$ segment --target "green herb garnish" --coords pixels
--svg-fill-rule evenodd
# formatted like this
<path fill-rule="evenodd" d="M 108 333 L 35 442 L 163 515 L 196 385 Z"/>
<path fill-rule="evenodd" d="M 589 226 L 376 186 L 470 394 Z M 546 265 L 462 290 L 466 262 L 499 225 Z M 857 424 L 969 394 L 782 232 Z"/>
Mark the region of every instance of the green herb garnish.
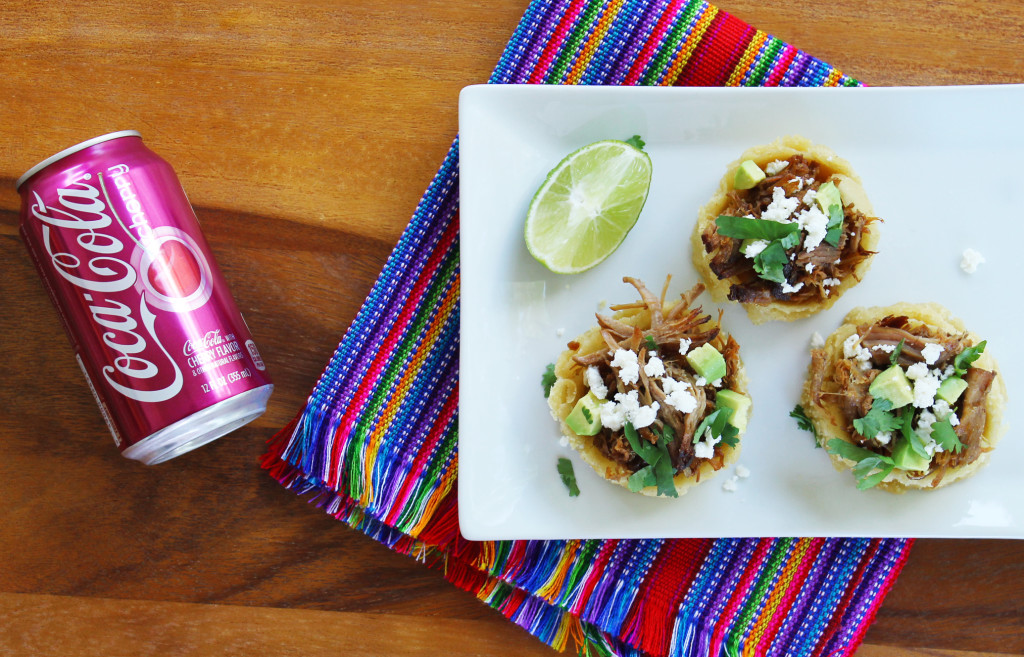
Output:
<path fill-rule="evenodd" d="M 954 362 L 955 374 L 961 376 L 966 373 L 967 369 L 980 357 L 986 347 L 987 341 L 981 341 L 978 345 L 964 349 L 962 352 L 955 357 Z"/>
<path fill-rule="evenodd" d="M 724 444 L 734 447 L 738 444 L 738 429 L 727 422 L 734 412 L 732 408 L 723 407 L 716 410 L 708 415 L 702 420 L 694 434 L 694 442 L 700 442 L 705 439 L 704 437 L 706 430 L 710 428 L 712 438 L 717 438 Z"/>
<path fill-rule="evenodd" d="M 554 364 L 552 363 L 547 365 L 544 373 L 542 376 L 541 384 L 544 389 L 544 397 L 548 398 L 552 387 L 556 381 L 557 378 L 554 372 Z"/>
<path fill-rule="evenodd" d="M 931 458 L 928 454 L 923 442 L 919 434 L 913 430 L 912 423 L 914 412 L 913 408 L 909 406 L 902 407 L 897 415 L 900 422 L 900 431 L 905 440 L 909 443 L 911 450 L 919 456 L 923 458 Z"/>
<path fill-rule="evenodd" d="M 593 418 L 592 414 L 589 409 L 585 406 L 581 405 L 581 410 L 584 417 L 587 423 L 593 423 Z"/>
<path fill-rule="evenodd" d="M 829 220 L 826 227 L 827 231 L 824 240 L 832 246 L 838 248 L 841 236 L 844 217 L 843 208 L 838 204 L 831 204 L 828 210 Z"/>
<path fill-rule="evenodd" d="M 861 490 L 873 487 L 880 483 L 891 473 L 895 466 L 892 459 L 839 439 L 833 439 L 828 442 L 827 450 L 830 454 L 834 454 L 853 461 L 857 464 L 851 469 L 857 480 L 857 488 Z"/>
<path fill-rule="evenodd" d="M 649 352 L 654 352 L 658 350 L 658 345 L 652 335 L 649 334 L 644 337 L 647 348 Z"/>
<path fill-rule="evenodd" d="M 772 242 L 763 250 L 754 257 L 753 262 L 754 269 L 762 279 L 778 283 L 783 283 L 787 282 L 784 272 L 784 268 L 789 262 L 789 258 L 780 239 Z"/>
<path fill-rule="evenodd" d="M 798 428 L 811 432 L 814 438 L 816 447 L 821 449 L 821 440 L 815 426 L 803 409 L 802 405 L 797 404 L 789 414 L 789 416 L 797 420 Z"/>
<path fill-rule="evenodd" d="M 896 365 L 903 349 L 905 344 L 905 338 L 901 338 L 900 342 L 896 346 L 890 356 L 890 365 L 892 366 Z"/>
<path fill-rule="evenodd" d="M 945 451 L 959 454 L 964 448 L 949 419 L 934 422 L 931 426 L 931 438 L 935 440 Z"/>
<path fill-rule="evenodd" d="M 638 135 L 634 135 L 632 136 L 624 142 L 640 150 L 643 150 L 645 146 L 644 140 Z"/>
<path fill-rule="evenodd" d="M 624 424 L 624 433 L 631 447 L 648 465 L 630 476 L 627 483 L 631 491 L 636 492 L 647 486 L 656 485 L 658 494 L 673 497 L 679 497 L 673 481 L 674 473 L 667 447 L 667 442 L 672 433 L 666 432 L 658 435 L 657 431 L 653 430 L 658 439 L 655 445 L 640 437 L 637 431 L 629 421 Z"/>
<path fill-rule="evenodd" d="M 854 429 L 865 438 L 874 438 L 879 432 L 889 432 L 901 427 L 902 421 L 891 413 L 892 407 L 892 401 L 880 398 L 875 398 L 867 415 L 862 418 L 853 420 Z"/>
<path fill-rule="evenodd" d="M 736 239 L 762 239 L 770 241 L 780 239 L 794 233 L 799 233 L 799 223 L 783 223 L 773 220 L 723 215 L 716 219 L 717 232 L 721 235 Z"/>
<path fill-rule="evenodd" d="M 557 470 L 560 476 L 562 482 L 568 489 L 570 497 L 577 497 L 580 493 L 575 476 L 572 462 L 568 459 L 563 457 L 558 459 Z"/>

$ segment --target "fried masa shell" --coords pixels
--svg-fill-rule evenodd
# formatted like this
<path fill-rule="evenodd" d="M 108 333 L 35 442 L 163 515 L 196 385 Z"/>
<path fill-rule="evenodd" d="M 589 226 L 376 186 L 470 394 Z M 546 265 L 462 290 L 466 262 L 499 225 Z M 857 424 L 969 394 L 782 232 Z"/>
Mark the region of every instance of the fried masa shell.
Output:
<path fill-rule="evenodd" d="M 939 473 L 931 472 L 922 478 L 913 477 L 908 471 L 895 469 L 876 487 L 894 493 L 902 493 L 912 489 L 929 489 L 942 487 L 972 475 L 988 462 L 990 454 L 1004 431 L 1002 419 L 1007 397 L 1005 386 L 996 361 L 987 348 L 972 365 L 996 373 L 985 401 L 986 421 L 982 439 L 982 453 L 976 460 L 963 466 L 947 469 L 937 485 L 931 485 Z M 887 316 L 905 316 L 947 333 L 956 334 L 966 333 L 972 344 L 978 344 L 982 339 L 968 331 L 961 320 L 952 316 L 949 310 L 937 303 L 899 303 L 888 307 L 855 308 L 846 316 L 842 325 L 826 339 L 823 349 L 826 355 L 825 375 L 823 389 L 827 390 L 831 375 L 837 361 L 843 358 L 843 343 L 861 325 L 873 323 Z M 810 367 L 801 398 L 804 411 L 815 427 L 822 446 L 827 446 L 829 441 L 836 438 L 852 444 L 857 444 L 844 427 L 843 415 L 838 405 L 824 400 L 820 405 L 813 403 L 812 377 Z M 837 455 L 829 453 L 833 467 L 838 471 L 850 470 L 856 463 Z"/>
<path fill-rule="evenodd" d="M 735 277 L 719 279 L 710 266 L 713 255 L 707 252 L 702 241 L 702 234 L 723 212 L 728 204 L 728 192 L 732 191 L 736 172 L 743 161 L 752 160 L 763 170 L 768 163 L 777 160 L 787 160 L 796 155 L 802 155 L 809 161 L 815 161 L 832 172 L 830 179 L 834 181 L 846 206 L 860 211 L 869 216 L 874 216 L 874 210 L 863 188 L 861 180 L 846 160 L 841 158 L 830 149 L 800 136 L 785 136 L 771 143 L 750 148 L 728 166 L 715 194 L 700 210 L 691 239 L 693 264 L 702 277 L 712 298 L 719 303 L 727 302 L 731 286 L 738 281 Z M 856 265 L 852 273 L 842 278 L 839 285 L 832 288 L 829 297 L 808 302 L 789 302 L 775 301 L 767 305 L 742 303 L 754 325 L 773 320 L 790 321 L 815 314 L 832 306 L 845 291 L 857 284 L 864 276 L 870 267 L 872 256 L 868 256 Z M 878 222 L 867 222 L 860 242 L 866 250 L 876 251 L 879 240 Z"/>
<path fill-rule="evenodd" d="M 611 482 L 628 488 L 628 478 L 632 474 L 627 468 L 604 456 L 594 443 L 593 437 L 576 435 L 567 425 L 566 419 L 576 404 L 589 390 L 584 381 L 584 369 L 573 361 L 573 355 L 585 355 L 608 348 L 601 336 L 600 328 L 595 326 L 576 338 L 574 342 L 580 345 L 578 350 L 568 349 L 562 352 L 555 363 L 554 372 L 557 378 L 549 393 L 548 402 L 552 415 L 559 423 L 562 432 L 568 439 L 570 444 L 599 475 Z M 706 460 L 700 460 L 696 471 L 688 473 L 686 469 L 674 475 L 674 482 L 677 493 L 682 496 L 692 487 L 716 474 L 714 467 Z M 614 313 L 613 318 L 644 330 L 651 327 L 650 311 L 630 309 Z M 716 452 L 721 451 L 724 457 L 722 469 L 735 463 L 739 456 L 741 439 L 734 448 L 722 443 L 715 446 Z M 749 397 L 747 390 L 748 380 L 740 359 L 740 367 L 733 375 L 732 389 Z M 650 486 L 639 490 L 642 494 L 653 497 L 657 496 L 657 487 Z M 665 303 L 665 313 L 674 307 L 675 303 Z M 737 437 L 742 438 L 743 431 Z"/>

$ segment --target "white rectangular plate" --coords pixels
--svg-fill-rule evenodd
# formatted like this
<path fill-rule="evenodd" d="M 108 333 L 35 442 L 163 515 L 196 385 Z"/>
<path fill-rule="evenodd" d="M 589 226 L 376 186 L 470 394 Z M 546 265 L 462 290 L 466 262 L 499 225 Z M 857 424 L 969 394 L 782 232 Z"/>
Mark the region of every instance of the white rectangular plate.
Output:
<path fill-rule="evenodd" d="M 1024 121 L 1024 86 L 837 89 L 738 89 L 497 86 L 467 87 L 460 96 L 461 312 L 459 515 L 462 532 L 469 539 L 523 539 L 783 536 L 1024 537 L 1024 445 L 1014 427 L 1013 397 L 1020 388 L 1024 259 Z M 754 326 L 736 304 L 726 306 L 722 327 L 741 343 L 754 409 L 739 461 L 753 472 L 730 494 L 721 485 L 735 473 L 730 467 L 678 499 L 643 497 L 604 481 L 568 447 L 559 446 L 560 433 L 541 390 L 541 374 L 573 338 L 594 325 L 599 305 L 632 302 L 636 291 L 620 281 L 624 275 L 638 276 L 657 291 L 671 273 L 671 298 L 699 281 L 691 264 L 690 237 L 698 209 L 712 196 L 727 165 L 749 147 L 796 133 L 832 148 L 856 169 L 883 225 L 880 249 L 864 281 L 844 295 L 830 310 L 805 320 Z M 1005 417 L 1010 425 L 989 464 L 972 478 L 938 490 L 895 495 L 877 490 L 857 491 L 851 473 L 834 471 L 825 452 L 787 416 L 798 400 L 809 360 L 808 343 L 811 333 L 831 334 L 851 308 L 901 302 L 941 302 L 984 339 L 1003 370 L 1011 402 Z M 590 271 L 574 276 L 553 275 L 529 255 L 523 241 L 524 218 L 531 198 L 551 168 L 566 155 L 589 142 L 641 134 L 655 167 L 649 198 L 636 226 L 613 256 Z M 582 495 L 570 498 L 555 469 L 558 457 L 572 459 Z M 987 261 L 971 276 L 958 266 L 967 246 L 980 251 Z M 708 311 L 717 308 L 705 293 L 698 301 Z"/>

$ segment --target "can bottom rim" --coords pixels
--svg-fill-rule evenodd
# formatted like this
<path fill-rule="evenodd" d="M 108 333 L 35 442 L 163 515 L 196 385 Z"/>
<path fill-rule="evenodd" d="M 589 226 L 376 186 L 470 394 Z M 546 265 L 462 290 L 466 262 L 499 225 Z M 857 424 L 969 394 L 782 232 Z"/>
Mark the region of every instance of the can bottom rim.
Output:
<path fill-rule="evenodd" d="M 125 457 L 140 461 L 147 465 L 154 465 L 171 459 L 215 440 L 254 420 L 265 412 L 267 402 L 274 388 L 273 384 L 267 384 L 214 404 L 154 433 L 121 452 Z"/>

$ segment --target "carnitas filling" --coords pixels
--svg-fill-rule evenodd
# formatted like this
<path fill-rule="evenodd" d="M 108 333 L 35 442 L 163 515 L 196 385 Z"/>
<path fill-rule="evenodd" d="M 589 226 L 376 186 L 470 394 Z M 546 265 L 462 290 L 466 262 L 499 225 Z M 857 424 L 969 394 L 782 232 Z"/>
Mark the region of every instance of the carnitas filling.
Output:
<path fill-rule="evenodd" d="M 652 466 L 651 447 L 666 447 L 671 469 L 658 465 L 662 472 L 699 474 L 698 464 L 706 460 L 716 471 L 723 466 L 725 444 L 735 445 L 737 429 L 727 427 L 723 420 L 733 418 L 734 407 L 722 411 L 721 422 L 707 421 L 729 395 L 746 398 L 732 389 L 738 388 L 739 344 L 730 336 L 723 336 L 716 321 L 691 304 L 705 288 L 700 283 L 681 296 L 681 301 L 665 310 L 665 289 L 659 298 L 637 279 L 627 277 L 622 280 L 634 286 L 642 297 L 640 302 L 610 307 L 613 311 L 646 310 L 650 315 L 650 328 L 642 329 L 610 316 L 596 314 L 605 349 L 573 356 L 574 363 L 584 369 L 584 384 L 601 402 L 597 409 L 601 425 L 593 439 L 601 454 L 634 474 Z M 630 433 L 644 443 L 639 454 L 630 441 Z M 701 370 L 717 378 L 708 381 Z M 570 349 L 579 350 L 579 343 L 570 343 Z"/>
<path fill-rule="evenodd" d="M 826 352 L 820 348 L 812 351 L 811 379 L 812 401 L 819 405 L 827 401 L 840 409 L 847 433 L 858 446 L 892 460 L 892 465 L 919 478 L 936 474 L 930 485 L 937 486 L 947 470 L 971 464 L 984 452 L 983 439 L 987 419 L 986 400 L 996 373 L 970 365 L 983 353 L 985 341 L 975 345 L 966 334 L 951 334 L 903 316 L 891 315 L 873 323 L 858 326 L 842 345 L 843 355 L 828 372 Z"/>
<path fill-rule="evenodd" d="M 751 188 L 729 190 L 722 215 L 798 224 L 799 232 L 780 242 L 782 248 L 774 247 L 769 239 L 742 239 L 722 235 L 714 221 L 701 234 L 706 253 L 710 255 L 710 269 L 720 279 L 734 279 L 727 298 L 738 302 L 765 305 L 775 302 L 794 303 L 811 303 L 827 298 L 846 277 L 853 276 L 859 263 L 874 253 L 863 245 L 864 229 L 877 218 L 867 216 L 849 203 L 839 202 L 842 214 L 841 227 L 830 234 L 830 218 L 827 202 L 817 198 L 823 185 L 833 186 L 833 172 L 817 161 L 809 160 L 798 154 L 786 160 L 778 160 L 766 166 L 767 176 Z M 770 254 L 778 256 L 784 251 L 785 255 L 768 262 Z M 837 221 L 832 221 L 832 228 L 837 228 Z"/>

